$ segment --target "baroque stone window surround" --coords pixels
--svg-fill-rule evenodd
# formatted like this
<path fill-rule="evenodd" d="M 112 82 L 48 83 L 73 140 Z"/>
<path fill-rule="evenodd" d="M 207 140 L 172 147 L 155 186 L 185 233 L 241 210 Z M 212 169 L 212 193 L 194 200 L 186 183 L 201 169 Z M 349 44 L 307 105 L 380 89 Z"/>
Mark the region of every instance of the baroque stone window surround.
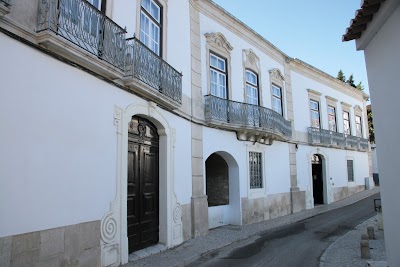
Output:
<path fill-rule="evenodd" d="M 250 71 L 256 74 L 257 75 L 258 89 L 258 98 L 259 106 L 263 106 L 262 88 L 261 77 L 260 59 L 259 58 L 253 51 L 252 49 L 243 49 L 242 53 L 243 59 L 243 84 L 244 82 L 243 99 L 244 99 L 243 103 L 247 103 L 246 86 L 246 71 Z"/>
<path fill-rule="evenodd" d="M 266 159 L 265 152 L 263 146 L 257 143 L 256 145 L 248 144 L 245 146 L 247 147 L 246 152 L 247 178 L 248 198 L 251 199 L 259 198 L 264 197 L 267 195 L 267 185 L 265 173 L 266 173 L 265 168 L 265 163 Z M 251 152 L 261 153 L 261 159 L 262 163 L 261 165 L 262 175 L 262 179 L 263 187 L 261 188 L 256 188 L 254 189 L 250 188 L 250 173 L 249 154 Z"/>
<path fill-rule="evenodd" d="M 323 122 L 322 118 L 323 118 L 322 114 L 321 103 L 321 93 L 311 89 L 307 89 L 308 93 L 308 102 L 309 110 L 310 122 L 310 126 L 312 126 L 312 122 L 311 107 L 310 99 L 311 100 L 318 102 L 319 108 L 319 124 L 321 129 L 323 129 Z"/>
<path fill-rule="evenodd" d="M 352 119 L 351 109 L 352 106 L 349 104 L 345 102 L 341 102 L 342 112 L 342 117 L 341 115 L 342 121 L 343 133 L 346 134 L 345 132 L 344 125 L 344 118 L 343 116 L 344 112 L 348 112 L 349 114 L 349 122 L 350 136 L 354 132 L 352 128 L 353 126 L 352 122 L 351 124 Z"/>
<path fill-rule="evenodd" d="M 338 127 L 338 123 L 337 108 L 337 104 L 338 100 L 334 98 L 329 96 L 325 96 L 326 99 L 327 111 L 329 106 L 334 107 L 335 111 L 335 116 L 336 128 L 336 132 L 340 131 L 339 130 Z M 328 115 L 328 130 L 329 128 L 329 112 Z"/>
<path fill-rule="evenodd" d="M 365 130 L 363 126 L 364 119 L 363 118 L 363 111 L 359 105 L 355 105 L 354 108 L 354 118 L 356 130 L 356 136 L 357 134 L 357 129 L 356 124 L 357 126 L 356 120 L 356 116 L 359 116 L 361 119 L 361 137 L 364 138 L 364 134 Z"/>
<path fill-rule="evenodd" d="M 230 99 L 232 96 L 232 89 L 230 76 L 232 72 L 231 71 L 231 52 L 233 48 L 222 33 L 218 32 L 214 33 L 205 33 L 204 35 L 206 39 L 206 55 L 207 77 L 207 95 L 211 95 L 210 80 L 210 54 L 214 54 L 225 59 L 226 61 L 226 75 L 227 83 L 226 81 L 227 89 L 227 99 Z"/>
<path fill-rule="evenodd" d="M 166 60 L 167 62 L 167 29 L 168 21 L 167 17 L 168 11 L 168 0 L 152 0 L 155 2 L 160 6 L 161 10 L 160 9 L 161 15 L 161 19 L 160 40 L 160 52 L 162 59 Z M 135 34 L 136 38 L 140 40 L 140 28 L 141 6 L 141 0 L 136 0 L 137 2 L 136 13 L 136 29 Z"/>
<path fill-rule="evenodd" d="M 286 100 L 285 102 L 286 97 L 285 82 L 284 77 L 279 69 L 275 68 L 270 70 L 269 71 L 270 89 L 271 109 L 273 109 L 273 99 L 272 86 L 274 85 L 280 88 L 281 90 L 281 99 L 282 111 L 282 115 L 286 120 L 287 118 L 286 105 Z"/>

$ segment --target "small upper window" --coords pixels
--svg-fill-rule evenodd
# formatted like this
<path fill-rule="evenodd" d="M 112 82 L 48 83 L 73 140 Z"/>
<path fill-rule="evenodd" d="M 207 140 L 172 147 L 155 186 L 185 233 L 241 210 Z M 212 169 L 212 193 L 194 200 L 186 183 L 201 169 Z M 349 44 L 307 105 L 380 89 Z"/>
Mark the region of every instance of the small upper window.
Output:
<path fill-rule="evenodd" d="M 272 109 L 276 112 L 283 116 L 283 112 L 282 97 L 282 91 L 280 87 L 273 85 L 272 86 Z"/>
<path fill-rule="evenodd" d="M 319 102 L 312 100 L 310 100 L 311 119 L 311 126 L 315 128 L 320 128 L 320 119 L 319 106 Z"/>
<path fill-rule="evenodd" d="M 247 70 L 246 71 L 246 94 L 247 102 L 248 104 L 259 105 L 258 79 L 256 74 L 254 72 Z"/>
<path fill-rule="evenodd" d="M 328 107 L 328 118 L 329 130 L 332 131 L 336 132 L 337 131 L 336 122 L 336 114 L 335 107 L 329 106 Z"/>
<path fill-rule="evenodd" d="M 226 60 L 213 54 L 210 54 L 210 83 L 211 95 L 213 95 L 222 98 L 227 99 L 227 81 Z"/>
<path fill-rule="evenodd" d="M 362 131 L 361 116 L 355 116 L 356 124 L 356 136 L 358 137 L 362 137 Z"/>
<path fill-rule="evenodd" d="M 141 0 L 141 4 L 140 27 L 140 40 L 155 53 L 160 56 L 161 36 L 161 30 L 162 25 L 161 20 L 161 8 L 155 1 L 151 0 Z"/>

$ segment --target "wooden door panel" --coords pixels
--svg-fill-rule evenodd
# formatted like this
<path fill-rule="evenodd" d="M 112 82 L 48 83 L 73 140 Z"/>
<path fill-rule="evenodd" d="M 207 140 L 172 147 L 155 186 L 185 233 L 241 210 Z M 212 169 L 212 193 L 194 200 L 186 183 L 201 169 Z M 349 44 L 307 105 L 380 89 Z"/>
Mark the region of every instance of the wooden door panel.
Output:
<path fill-rule="evenodd" d="M 157 243 L 159 239 L 159 159 L 158 137 L 157 130 L 150 122 L 138 117 L 133 117 L 129 125 L 128 150 L 128 185 L 127 192 L 128 196 L 127 201 L 128 216 L 127 220 L 128 224 L 128 233 L 129 253 Z"/>

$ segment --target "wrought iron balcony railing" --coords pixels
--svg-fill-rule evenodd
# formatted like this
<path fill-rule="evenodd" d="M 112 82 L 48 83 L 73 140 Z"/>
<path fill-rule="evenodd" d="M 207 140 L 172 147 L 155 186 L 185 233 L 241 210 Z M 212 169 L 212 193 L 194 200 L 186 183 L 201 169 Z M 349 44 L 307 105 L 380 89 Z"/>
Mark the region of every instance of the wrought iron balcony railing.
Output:
<path fill-rule="evenodd" d="M 176 70 L 141 42 L 134 37 L 127 40 L 126 51 L 125 70 L 127 76 L 131 76 L 145 83 L 170 99 L 180 104 L 182 103 L 182 74 Z"/>
<path fill-rule="evenodd" d="M 119 69 L 124 70 L 124 62 L 126 39 L 126 31 L 110 19 L 103 14 L 96 8 L 87 1 L 81 0 L 39 0 L 38 23 L 38 32 L 49 30 L 77 45 L 87 51 L 111 64 Z"/>
<path fill-rule="evenodd" d="M 350 135 L 344 135 L 346 134 L 331 131 L 312 127 L 308 127 L 308 138 L 310 144 L 316 144 L 324 146 L 335 146 L 343 148 L 363 150 L 368 150 L 368 140 L 363 138 L 357 137 Z"/>
<path fill-rule="evenodd" d="M 12 5 L 11 4 L 11 0 L 0 0 L 1 3 L 2 1 L 5 5 L 6 6 Z"/>
<path fill-rule="evenodd" d="M 205 119 L 209 122 L 216 122 L 221 124 L 229 124 L 244 128 L 249 127 L 266 132 L 282 136 L 286 139 L 290 139 L 292 136 L 292 131 L 291 122 L 286 120 L 278 113 L 270 109 L 263 107 L 229 100 L 210 95 L 206 95 L 205 98 Z"/>

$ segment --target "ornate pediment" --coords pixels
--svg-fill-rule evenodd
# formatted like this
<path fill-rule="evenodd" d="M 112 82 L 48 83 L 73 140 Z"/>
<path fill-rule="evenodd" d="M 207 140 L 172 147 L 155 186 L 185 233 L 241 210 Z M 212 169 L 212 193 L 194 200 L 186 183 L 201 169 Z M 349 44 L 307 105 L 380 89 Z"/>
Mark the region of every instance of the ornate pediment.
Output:
<path fill-rule="evenodd" d="M 233 49 L 233 48 L 229 42 L 227 40 L 223 34 L 219 32 L 215 33 L 214 32 L 212 33 L 206 33 L 205 35 L 207 43 L 209 43 L 214 46 L 216 46 L 220 49 L 226 50 L 227 53 L 230 53 Z"/>
<path fill-rule="evenodd" d="M 280 71 L 279 69 L 275 68 L 270 70 L 269 69 L 270 78 L 283 82 L 284 81 L 284 77 Z"/>
<path fill-rule="evenodd" d="M 244 48 L 243 53 L 243 59 L 245 68 L 249 68 L 259 72 L 260 71 L 260 67 L 259 58 L 253 51 L 252 49 L 245 50 Z"/>
<path fill-rule="evenodd" d="M 355 112 L 357 112 L 362 113 L 362 109 L 359 105 L 355 105 L 354 108 Z"/>

